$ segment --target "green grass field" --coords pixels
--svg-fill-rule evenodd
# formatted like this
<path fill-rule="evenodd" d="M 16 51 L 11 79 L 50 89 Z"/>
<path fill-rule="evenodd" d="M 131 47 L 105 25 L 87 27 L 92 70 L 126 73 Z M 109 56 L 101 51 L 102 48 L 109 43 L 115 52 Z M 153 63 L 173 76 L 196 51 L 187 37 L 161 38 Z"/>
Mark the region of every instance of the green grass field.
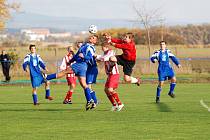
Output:
<path fill-rule="evenodd" d="M 101 84 L 95 86 L 100 104 L 95 110 L 85 111 L 85 99 L 81 88 L 78 86 L 73 97 L 73 105 L 63 105 L 62 103 L 67 87 L 66 85 L 51 85 L 51 91 L 56 100 L 51 101 L 51 102 L 44 99 L 44 90 L 41 86 L 38 91 L 40 106 L 32 106 L 31 90 L 31 86 L 0 86 L 0 140 L 82 140 L 86 140 L 90 139 L 95 140 L 135 140 L 133 139 L 142 140 L 183 140 L 187 139 L 192 140 L 206 140 L 210 139 L 210 112 L 200 104 L 201 98 L 210 107 L 210 88 L 209 84 L 177 84 L 175 99 L 168 97 L 167 93 L 169 88 L 167 83 L 164 87 L 161 97 L 161 104 L 154 104 L 154 97 L 156 89 L 156 85 L 152 84 L 144 84 L 139 87 L 132 85 L 121 84 L 118 90 L 121 100 L 125 104 L 125 108 L 120 112 L 110 112 L 111 106 L 103 91 L 103 85 Z"/>

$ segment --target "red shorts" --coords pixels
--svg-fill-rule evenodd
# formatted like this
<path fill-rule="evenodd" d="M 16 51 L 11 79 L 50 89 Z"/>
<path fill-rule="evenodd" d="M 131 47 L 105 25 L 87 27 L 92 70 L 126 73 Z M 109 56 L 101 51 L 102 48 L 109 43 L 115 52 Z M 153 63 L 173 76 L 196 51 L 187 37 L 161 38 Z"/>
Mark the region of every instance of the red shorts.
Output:
<path fill-rule="evenodd" d="M 118 87 L 120 75 L 118 74 L 114 74 L 112 75 L 108 75 L 108 76 L 105 86 L 107 88 L 111 88 L 116 89 Z"/>
<path fill-rule="evenodd" d="M 76 84 L 76 76 L 72 77 L 66 77 L 66 78 L 68 85 L 74 84 L 75 86 Z"/>

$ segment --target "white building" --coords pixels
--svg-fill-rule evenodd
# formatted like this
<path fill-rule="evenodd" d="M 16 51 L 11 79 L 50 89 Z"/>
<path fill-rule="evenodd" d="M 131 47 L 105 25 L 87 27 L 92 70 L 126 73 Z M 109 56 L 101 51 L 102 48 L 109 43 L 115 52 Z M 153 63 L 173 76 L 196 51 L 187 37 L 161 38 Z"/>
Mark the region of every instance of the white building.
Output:
<path fill-rule="evenodd" d="M 0 39 L 5 39 L 9 36 L 7 34 L 0 34 Z"/>
<path fill-rule="evenodd" d="M 59 38 L 62 38 L 71 37 L 71 34 L 67 32 L 63 33 L 51 33 L 50 32 L 49 37 Z"/>
<path fill-rule="evenodd" d="M 40 29 L 36 28 L 38 29 L 23 29 L 21 30 L 21 34 L 25 36 L 31 41 L 40 41 L 45 40 L 46 37 L 49 36 L 50 32 L 49 29 Z"/>

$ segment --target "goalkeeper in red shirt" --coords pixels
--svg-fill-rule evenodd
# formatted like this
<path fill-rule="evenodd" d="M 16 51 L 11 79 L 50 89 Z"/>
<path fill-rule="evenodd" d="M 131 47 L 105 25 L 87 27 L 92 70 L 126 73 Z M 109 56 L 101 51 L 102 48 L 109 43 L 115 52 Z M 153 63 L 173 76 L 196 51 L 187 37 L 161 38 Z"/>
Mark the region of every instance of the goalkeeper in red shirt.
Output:
<path fill-rule="evenodd" d="M 117 60 L 117 64 L 123 66 L 124 78 L 124 80 L 128 83 L 132 83 L 137 85 L 138 87 L 140 84 L 140 78 L 136 78 L 131 76 L 133 69 L 134 66 L 136 62 L 136 51 L 135 42 L 133 41 L 134 37 L 135 36 L 131 33 L 126 33 L 123 38 L 124 39 L 117 39 L 113 38 L 109 35 L 106 32 L 104 35 L 107 40 L 107 42 L 114 46 L 115 48 L 122 49 L 123 53 L 121 55 L 117 55 L 115 56 Z"/>

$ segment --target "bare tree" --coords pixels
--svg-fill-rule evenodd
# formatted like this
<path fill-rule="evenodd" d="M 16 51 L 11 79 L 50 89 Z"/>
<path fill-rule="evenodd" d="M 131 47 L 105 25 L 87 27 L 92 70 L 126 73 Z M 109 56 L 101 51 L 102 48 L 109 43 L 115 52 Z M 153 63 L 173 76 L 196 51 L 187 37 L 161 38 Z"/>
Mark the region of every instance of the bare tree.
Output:
<path fill-rule="evenodd" d="M 159 8 L 152 10 L 148 10 L 147 11 L 146 6 L 145 4 L 141 5 L 143 6 L 137 7 L 135 3 L 133 3 L 133 8 L 135 11 L 138 17 L 138 21 L 142 24 L 143 24 L 144 28 L 145 28 L 147 36 L 146 37 L 148 49 L 149 51 L 148 50 L 149 55 L 148 53 L 149 57 L 151 53 L 151 37 L 150 33 L 151 27 L 152 27 L 158 24 L 161 25 L 161 39 L 163 39 L 163 27 L 164 23 L 163 25 L 164 20 L 162 17 L 161 19 L 158 11 L 161 9 Z"/>

